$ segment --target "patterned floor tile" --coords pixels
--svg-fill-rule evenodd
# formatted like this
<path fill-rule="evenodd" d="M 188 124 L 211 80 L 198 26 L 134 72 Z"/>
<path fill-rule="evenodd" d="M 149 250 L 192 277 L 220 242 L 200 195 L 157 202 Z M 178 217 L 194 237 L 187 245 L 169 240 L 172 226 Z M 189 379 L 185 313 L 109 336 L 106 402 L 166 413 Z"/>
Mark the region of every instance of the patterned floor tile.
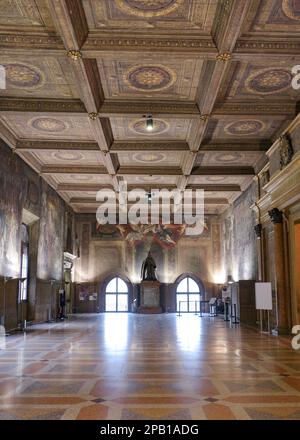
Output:
<path fill-rule="evenodd" d="M 289 337 L 273 337 L 242 326 L 231 328 L 221 319 L 200 318 L 193 315 L 178 317 L 174 314 L 156 315 L 108 314 L 91 315 L 74 315 L 65 323 L 42 324 L 30 327 L 26 336 L 12 334 L 7 340 L 6 350 L 0 350 L 0 419 L 46 419 L 50 420 L 61 419 L 100 420 L 104 419 L 157 420 L 221 419 L 300 419 L 300 353 L 292 350 Z"/>

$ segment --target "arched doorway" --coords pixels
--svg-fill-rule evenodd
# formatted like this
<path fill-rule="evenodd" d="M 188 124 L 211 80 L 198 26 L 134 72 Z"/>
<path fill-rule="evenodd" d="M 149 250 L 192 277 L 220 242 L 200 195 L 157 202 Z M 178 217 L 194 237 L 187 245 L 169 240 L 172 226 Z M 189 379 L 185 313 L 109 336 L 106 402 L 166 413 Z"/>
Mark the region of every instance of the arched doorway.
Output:
<path fill-rule="evenodd" d="M 113 278 L 106 284 L 105 293 L 105 312 L 128 312 L 129 304 L 129 289 L 127 283 L 121 278 L 118 276 Z"/>
<path fill-rule="evenodd" d="M 182 312 L 187 312 L 185 313 L 200 311 L 200 301 L 204 293 L 204 287 L 201 281 L 194 277 L 195 276 L 187 275 L 185 276 L 181 276 L 177 282 L 176 289 L 176 310 Z"/>

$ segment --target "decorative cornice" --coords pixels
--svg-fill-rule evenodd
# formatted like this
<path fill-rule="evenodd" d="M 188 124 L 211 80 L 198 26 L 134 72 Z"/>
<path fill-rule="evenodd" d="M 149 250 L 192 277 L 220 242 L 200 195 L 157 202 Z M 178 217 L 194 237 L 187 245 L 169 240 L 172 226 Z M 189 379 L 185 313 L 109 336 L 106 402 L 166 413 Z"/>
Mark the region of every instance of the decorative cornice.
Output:
<path fill-rule="evenodd" d="M 5 97 L 1 97 L 0 104 L 0 111 L 25 112 L 45 112 L 68 113 L 87 113 L 84 105 L 81 100 L 75 99 L 66 100 L 58 99 L 49 99 L 25 98 Z"/>
<path fill-rule="evenodd" d="M 268 213 L 271 220 L 273 224 L 281 224 L 283 221 L 283 216 L 281 211 L 277 208 L 274 208 L 270 210 L 269 209 Z"/>
<path fill-rule="evenodd" d="M 68 50 L 67 53 L 68 57 L 69 57 L 74 61 L 76 61 L 80 59 L 81 57 L 82 59 L 82 55 L 81 51 L 72 49 L 70 50 Z"/>

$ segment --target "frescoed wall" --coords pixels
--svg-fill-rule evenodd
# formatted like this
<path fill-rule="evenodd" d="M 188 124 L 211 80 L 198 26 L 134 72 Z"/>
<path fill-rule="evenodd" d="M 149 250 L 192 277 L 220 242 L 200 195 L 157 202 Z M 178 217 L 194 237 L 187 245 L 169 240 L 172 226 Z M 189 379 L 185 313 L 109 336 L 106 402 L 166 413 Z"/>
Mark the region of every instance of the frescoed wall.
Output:
<path fill-rule="evenodd" d="M 49 308 L 51 291 L 50 281 L 52 278 L 54 285 L 54 290 L 60 286 L 63 275 L 63 250 L 70 250 L 72 239 L 73 228 L 65 226 L 65 219 L 68 218 L 68 224 L 72 226 L 73 214 L 63 201 L 47 183 L 15 154 L 1 141 L 0 148 L 0 278 L 7 277 L 18 278 L 20 274 L 20 255 L 21 245 L 20 230 L 24 215 L 24 210 L 34 219 L 28 224 L 30 241 L 29 246 L 30 259 L 29 272 L 29 290 L 27 306 L 27 320 L 41 321 L 46 320 Z M 11 317 L 11 327 L 15 326 L 17 311 L 16 305 L 17 301 L 18 280 L 10 280 L 7 284 L 7 290 L 13 297 L 7 299 L 6 313 Z M 3 310 L 0 310 L 0 316 L 3 316 Z M 0 287 L 0 294 L 3 295 L 3 291 Z"/>
<path fill-rule="evenodd" d="M 255 215 L 251 207 L 257 198 L 257 187 L 256 183 L 252 183 L 248 188 L 233 204 L 222 216 L 222 264 L 225 277 L 230 274 L 235 281 L 242 280 L 255 280 L 257 277 L 257 258 L 256 237 L 254 227 L 256 223 L 255 219 Z"/>
<path fill-rule="evenodd" d="M 22 164 L 18 157 L 11 154 L 9 150 L 4 146 L 0 145 L 1 150 L 0 173 L 0 275 L 14 277 L 18 276 L 20 264 L 20 229 L 22 214 L 22 209 L 25 201 L 27 190 L 27 182 L 22 169 Z"/>
<path fill-rule="evenodd" d="M 60 280 L 62 276 L 63 252 L 64 216 L 64 203 L 46 183 L 42 181 L 43 192 L 42 190 L 41 205 L 40 230 L 38 249 L 39 256 L 38 261 L 38 270 L 37 274 L 40 279 L 49 279 Z"/>
<path fill-rule="evenodd" d="M 137 286 L 141 280 L 141 270 L 142 264 L 150 250 L 157 265 L 157 275 L 160 282 L 164 285 L 170 286 L 171 291 L 174 283 L 179 276 L 184 273 L 190 273 L 201 279 L 205 286 L 208 298 L 213 292 L 215 283 L 220 270 L 221 251 L 220 234 L 221 236 L 219 216 L 206 216 L 203 234 L 195 237 L 185 235 L 184 227 L 176 225 L 166 227 L 158 225 L 148 225 L 119 227 L 110 225 L 97 227 L 95 215 L 82 215 L 76 215 L 76 230 L 80 243 L 80 258 L 76 261 L 75 270 L 75 280 L 78 284 L 87 283 L 93 286 L 97 284 L 99 295 L 103 294 L 102 283 L 109 275 L 122 275 Z"/>

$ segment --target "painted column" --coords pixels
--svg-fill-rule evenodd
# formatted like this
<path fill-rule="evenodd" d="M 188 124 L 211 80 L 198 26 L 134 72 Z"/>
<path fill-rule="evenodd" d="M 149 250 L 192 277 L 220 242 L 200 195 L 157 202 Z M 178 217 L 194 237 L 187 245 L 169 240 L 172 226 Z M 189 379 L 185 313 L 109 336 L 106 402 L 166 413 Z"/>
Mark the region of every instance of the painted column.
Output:
<path fill-rule="evenodd" d="M 276 287 L 278 314 L 278 334 L 285 334 L 289 333 L 289 329 L 288 306 L 288 302 L 286 288 L 285 260 L 284 250 L 284 246 L 283 223 L 282 213 L 278 208 L 274 208 L 268 212 L 268 213 L 274 227 L 274 243 L 275 265 Z"/>

